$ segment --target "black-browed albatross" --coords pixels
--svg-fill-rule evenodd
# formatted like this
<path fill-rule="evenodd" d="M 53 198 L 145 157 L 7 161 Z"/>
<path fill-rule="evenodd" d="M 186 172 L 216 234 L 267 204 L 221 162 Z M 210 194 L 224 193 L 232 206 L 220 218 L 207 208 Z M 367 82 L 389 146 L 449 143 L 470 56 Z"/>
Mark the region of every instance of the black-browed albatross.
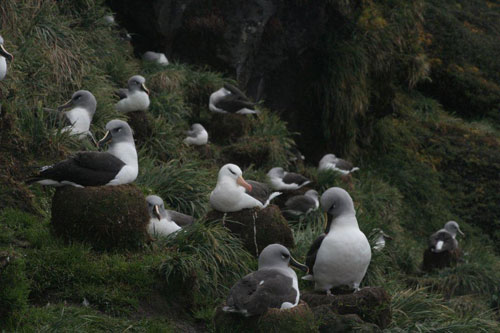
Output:
<path fill-rule="evenodd" d="M 27 180 L 28 184 L 37 182 L 43 185 L 59 186 L 70 185 L 78 187 L 109 185 L 119 185 L 131 183 L 135 180 L 138 174 L 138 159 L 131 128 L 125 121 L 119 120 L 112 120 L 106 124 L 107 131 L 105 137 L 99 141 L 99 146 L 102 146 L 109 141 L 109 147 L 107 152 L 79 152 L 65 160 L 52 165 L 42 167 L 38 173 Z"/>
<path fill-rule="evenodd" d="M 272 186 L 275 190 L 295 190 L 300 188 L 312 182 L 307 178 L 297 173 L 285 171 L 282 167 L 273 167 L 267 174 L 267 175 Z"/>
<path fill-rule="evenodd" d="M 226 83 L 223 87 L 211 94 L 209 100 L 209 107 L 210 111 L 218 113 L 225 113 L 248 114 L 256 114 L 260 112 L 255 109 L 255 103 L 251 102 L 247 96 L 240 90 L 234 86 Z"/>

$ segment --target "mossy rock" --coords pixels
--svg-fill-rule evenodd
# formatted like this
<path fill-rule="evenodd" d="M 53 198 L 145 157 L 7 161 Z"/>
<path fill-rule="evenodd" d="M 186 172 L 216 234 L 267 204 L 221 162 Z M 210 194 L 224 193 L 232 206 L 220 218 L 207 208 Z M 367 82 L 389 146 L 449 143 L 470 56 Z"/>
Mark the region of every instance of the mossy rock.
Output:
<path fill-rule="evenodd" d="M 422 269 L 427 272 L 431 272 L 431 271 L 444 268 L 453 266 L 457 264 L 461 257 L 461 250 L 457 249 L 453 251 L 446 251 L 438 253 L 433 252 L 428 248 L 424 251 L 423 258 Z"/>
<path fill-rule="evenodd" d="M 252 165 L 256 168 L 260 168 L 264 166 L 268 163 L 270 155 L 270 145 L 269 141 L 263 138 L 249 137 L 245 137 L 232 144 L 224 147 L 221 152 L 221 163 L 232 163 L 236 164 L 242 168 L 246 168 Z"/>
<path fill-rule="evenodd" d="M 128 119 L 127 121 L 133 131 L 133 135 L 137 145 L 141 145 L 145 143 L 149 137 L 150 138 L 153 131 L 153 119 L 151 115 L 148 111 L 134 111 L 126 114 Z"/>
<path fill-rule="evenodd" d="M 54 232 L 59 236 L 67 240 L 76 240 L 90 243 L 97 249 L 128 248 L 136 248 L 149 239 L 146 228 L 149 221 L 149 215 L 144 197 L 141 191 L 134 185 L 122 185 L 118 186 L 107 186 L 80 188 L 69 186 L 57 188 L 52 201 L 52 224 Z"/>
<path fill-rule="evenodd" d="M 244 247 L 252 254 L 258 255 L 267 245 L 277 243 L 281 244 L 288 248 L 294 247 L 294 241 L 292 232 L 287 222 L 283 217 L 278 207 L 273 204 L 263 209 L 246 209 L 238 212 L 228 213 L 225 214 L 214 210 L 209 212 L 206 217 L 207 220 L 222 220 L 222 222 L 233 234 L 242 239 Z M 255 225 L 256 235 L 254 232 L 254 224 Z M 257 248 L 254 244 L 257 243 Z"/>
<path fill-rule="evenodd" d="M 329 296 L 324 293 L 320 294 L 311 292 L 306 292 L 301 295 L 301 299 L 307 303 L 313 309 L 320 306 L 327 306 L 335 314 L 345 315 L 348 314 L 356 314 L 365 322 L 375 324 L 382 329 L 386 328 L 390 324 L 392 319 L 391 304 L 391 297 L 383 288 L 375 287 L 368 287 L 362 289 L 358 292 L 340 295 Z"/>
<path fill-rule="evenodd" d="M 240 314 L 232 313 L 227 313 L 222 311 L 222 307 L 218 307 L 214 319 L 215 332 L 260 332 L 264 333 L 273 332 L 317 332 L 317 326 L 314 320 L 314 314 L 306 303 L 301 301 L 296 307 L 287 310 L 273 309 L 269 309 L 263 316 L 245 317 Z"/>
<path fill-rule="evenodd" d="M 25 274 L 25 263 L 21 256 L 10 250 L 7 251 L 0 251 L 0 323 L 6 323 L 12 320 L 14 320 L 21 315 L 23 310 L 28 305 L 29 283 Z"/>
<path fill-rule="evenodd" d="M 252 115 L 230 114 L 211 113 L 211 118 L 207 125 L 207 129 L 211 141 L 218 144 L 227 144 L 233 142 L 237 139 L 247 135 L 251 127 L 251 120 Z"/>

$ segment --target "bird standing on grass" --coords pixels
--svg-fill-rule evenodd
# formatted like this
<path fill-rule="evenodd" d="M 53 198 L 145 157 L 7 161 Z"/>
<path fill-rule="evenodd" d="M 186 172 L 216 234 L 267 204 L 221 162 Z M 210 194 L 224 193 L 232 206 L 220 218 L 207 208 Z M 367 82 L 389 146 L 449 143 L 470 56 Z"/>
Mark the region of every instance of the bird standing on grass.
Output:
<path fill-rule="evenodd" d="M 259 256 L 258 265 L 258 270 L 245 276 L 232 287 L 223 310 L 227 312 L 239 313 L 247 317 L 251 316 L 264 314 L 269 308 L 288 309 L 295 307 L 299 303 L 300 297 L 300 293 L 298 285 L 297 274 L 288 266 L 291 265 L 307 272 L 307 266 L 298 263 L 290 254 L 289 250 L 285 247 L 279 244 L 271 244 L 266 247 Z"/>
<path fill-rule="evenodd" d="M 100 147 L 109 142 L 110 143 L 107 152 L 79 152 L 65 160 L 52 165 L 42 167 L 37 174 L 31 177 L 26 181 L 28 184 L 36 182 L 43 185 L 60 186 L 71 185 L 77 187 L 109 185 L 119 185 L 131 183 L 137 178 L 138 172 L 138 159 L 131 128 L 125 121 L 119 120 L 112 120 L 106 124 L 107 131 L 105 137 L 98 142 Z"/>
<path fill-rule="evenodd" d="M 327 231 L 315 240 L 307 254 L 306 263 L 311 273 L 302 279 L 315 281 L 315 290 L 326 291 L 327 295 L 331 295 L 331 288 L 345 285 L 359 291 L 359 286 L 366 272 L 371 259 L 371 250 L 370 245 L 365 235 L 359 228 L 352 199 L 346 191 L 337 187 L 332 187 L 323 193 L 321 197 L 321 207 L 328 216 Z"/>
<path fill-rule="evenodd" d="M 128 88 L 119 89 L 116 93 L 120 100 L 115 105 L 116 110 L 120 112 L 126 113 L 134 111 L 144 111 L 148 108 L 150 103 L 149 94 L 149 90 L 147 89 L 145 84 L 146 80 L 142 75 L 136 75 L 131 77 L 128 81 Z"/>

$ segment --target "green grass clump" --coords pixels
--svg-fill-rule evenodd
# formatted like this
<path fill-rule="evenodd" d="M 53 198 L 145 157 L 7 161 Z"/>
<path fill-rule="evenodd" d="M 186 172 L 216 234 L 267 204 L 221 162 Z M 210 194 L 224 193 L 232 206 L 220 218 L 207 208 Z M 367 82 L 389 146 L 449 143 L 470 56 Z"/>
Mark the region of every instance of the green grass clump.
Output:
<path fill-rule="evenodd" d="M 0 322 L 9 323 L 14 322 L 20 318 L 28 303 L 28 297 L 30 285 L 29 281 L 26 276 L 26 271 L 25 262 L 21 255 L 11 250 L 3 250 L 0 246 Z"/>

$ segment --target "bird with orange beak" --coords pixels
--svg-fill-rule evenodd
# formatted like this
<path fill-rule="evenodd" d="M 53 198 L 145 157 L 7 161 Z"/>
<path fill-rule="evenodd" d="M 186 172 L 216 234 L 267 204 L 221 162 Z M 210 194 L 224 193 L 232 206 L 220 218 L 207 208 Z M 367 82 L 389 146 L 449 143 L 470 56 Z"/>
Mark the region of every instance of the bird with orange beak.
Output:
<path fill-rule="evenodd" d="M 234 212 L 254 207 L 265 208 L 267 204 L 264 204 L 247 193 L 252 191 L 252 186 L 243 179 L 241 170 L 236 164 L 225 164 L 220 170 L 218 176 L 217 184 L 215 188 L 211 193 L 210 198 L 210 203 L 213 209 L 223 212 Z"/>

